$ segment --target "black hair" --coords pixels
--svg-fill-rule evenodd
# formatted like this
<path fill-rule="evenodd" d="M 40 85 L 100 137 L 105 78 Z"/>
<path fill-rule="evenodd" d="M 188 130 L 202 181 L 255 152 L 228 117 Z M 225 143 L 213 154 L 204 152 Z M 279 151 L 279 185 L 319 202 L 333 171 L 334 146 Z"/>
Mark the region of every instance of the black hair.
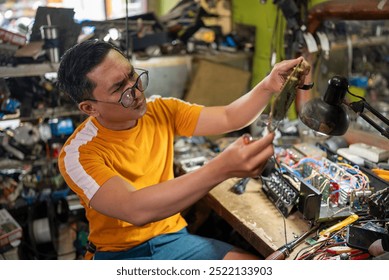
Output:
<path fill-rule="evenodd" d="M 56 83 L 59 90 L 69 95 L 70 98 L 77 103 L 79 103 L 86 99 L 93 98 L 93 91 L 96 85 L 91 80 L 87 78 L 87 74 L 102 62 L 109 52 L 111 50 L 116 50 L 125 57 L 124 53 L 114 45 L 103 41 L 95 40 L 88 40 L 75 45 L 67 50 L 62 57 L 57 74 L 57 81 Z"/>

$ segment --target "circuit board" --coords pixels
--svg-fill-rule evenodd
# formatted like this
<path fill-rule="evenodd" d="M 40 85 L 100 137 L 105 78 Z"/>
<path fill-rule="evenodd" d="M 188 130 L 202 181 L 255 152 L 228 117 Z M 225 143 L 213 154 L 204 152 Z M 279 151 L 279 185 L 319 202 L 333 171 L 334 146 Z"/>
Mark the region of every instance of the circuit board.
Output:
<path fill-rule="evenodd" d="M 308 157 L 301 152 L 301 147 L 297 149 L 293 147 L 276 149 L 276 158 L 283 172 L 291 174 L 299 180 L 300 184 L 300 194 L 298 204 L 298 208 L 304 215 L 306 219 L 312 220 L 325 219 L 329 217 L 339 215 L 343 216 L 355 211 L 365 211 L 368 207 L 367 198 L 372 194 L 369 179 L 364 173 L 359 170 L 358 166 L 353 166 L 340 162 L 334 162 L 324 157 L 319 158 Z M 318 156 L 319 153 L 312 153 Z"/>

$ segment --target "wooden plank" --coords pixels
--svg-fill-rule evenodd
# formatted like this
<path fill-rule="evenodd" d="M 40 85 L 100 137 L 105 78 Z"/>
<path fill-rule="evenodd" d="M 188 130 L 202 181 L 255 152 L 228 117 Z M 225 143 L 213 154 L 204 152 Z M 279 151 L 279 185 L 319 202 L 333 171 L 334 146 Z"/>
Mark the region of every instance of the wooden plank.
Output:
<path fill-rule="evenodd" d="M 59 63 L 38 63 L 36 64 L 21 64 L 14 67 L 10 66 L 4 66 L 0 67 L 0 78 L 9 77 L 18 77 L 35 76 L 39 76 L 43 75 L 47 73 L 56 73 L 58 69 L 59 65 Z"/>

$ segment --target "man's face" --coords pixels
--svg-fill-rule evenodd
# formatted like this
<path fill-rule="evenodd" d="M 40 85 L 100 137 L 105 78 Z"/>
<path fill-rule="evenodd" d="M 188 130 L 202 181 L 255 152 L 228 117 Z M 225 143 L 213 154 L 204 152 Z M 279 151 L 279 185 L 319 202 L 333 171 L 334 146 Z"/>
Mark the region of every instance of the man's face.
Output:
<path fill-rule="evenodd" d="M 95 110 L 93 114 L 99 121 L 103 125 L 108 128 L 115 129 L 126 129 L 133 126 L 139 118 L 145 114 L 147 108 L 145 96 L 139 89 L 135 88 L 132 96 L 134 100 L 131 106 L 128 108 L 123 107 L 119 101 L 123 93 L 134 84 L 133 79 L 135 73 L 133 67 L 126 58 L 116 51 L 111 50 L 101 64 L 88 73 L 87 77 L 96 84 L 93 94 L 95 102 L 91 100 L 85 101 Z"/>

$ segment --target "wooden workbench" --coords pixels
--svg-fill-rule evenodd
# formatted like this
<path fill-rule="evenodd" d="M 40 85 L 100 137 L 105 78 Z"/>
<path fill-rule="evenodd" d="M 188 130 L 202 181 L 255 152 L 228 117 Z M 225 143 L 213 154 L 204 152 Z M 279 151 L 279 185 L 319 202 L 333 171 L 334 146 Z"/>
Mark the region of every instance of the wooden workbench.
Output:
<path fill-rule="evenodd" d="M 286 243 L 291 241 L 305 232 L 310 228 L 309 222 L 303 219 L 301 213 L 296 211 L 287 218 L 283 216 L 266 196 L 261 188 L 261 184 L 258 180 L 252 179 L 248 182 L 245 193 L 238 195 L 229 190 L 240 179 L 230 179 L 216 186 L 204 199 L 207 204 L 220 216 L 225 220 L 264 257 L 268 256 Z M 292 259 L 298 250 L 296 248 L 291 254 L 288 259 Z M 285 240 L 285 231 L 286 235 L 287 240 Z"/>

